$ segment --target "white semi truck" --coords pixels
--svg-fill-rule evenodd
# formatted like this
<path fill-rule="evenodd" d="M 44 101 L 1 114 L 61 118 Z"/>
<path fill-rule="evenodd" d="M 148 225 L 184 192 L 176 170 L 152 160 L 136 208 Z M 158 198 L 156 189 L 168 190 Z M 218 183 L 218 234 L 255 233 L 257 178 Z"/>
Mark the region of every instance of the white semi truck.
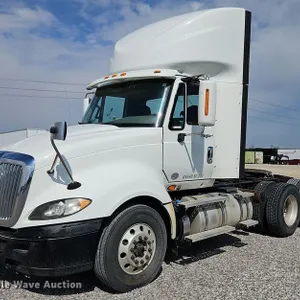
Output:
<path fill-rule="evenodd" d="M 66 122 L 57 122 L 50 130 L 50 134 L 41 134 L 8 146 L 0 151 L 0 258 L 5 267 L 31 276 L 60 276 L 93 270 L 101 282 L 116 291 L 125 292 L 150 283 L 159 273 L 168 249 L 175 250 L 214 236 L 255 226 L 275 236 L 286 237 L 294 233 L 299 224 L 300 213 L 299 180 L 256 170 L 245 170 L 245 154 L 251 23 L 251 12 L 241 8 L 219 8 L 180 15 L 144 27 L 122 38 L 115 46 L 109 75 L 89 83 L 86 89 L 94 94 L 79 125 L 67 127 Z"/>

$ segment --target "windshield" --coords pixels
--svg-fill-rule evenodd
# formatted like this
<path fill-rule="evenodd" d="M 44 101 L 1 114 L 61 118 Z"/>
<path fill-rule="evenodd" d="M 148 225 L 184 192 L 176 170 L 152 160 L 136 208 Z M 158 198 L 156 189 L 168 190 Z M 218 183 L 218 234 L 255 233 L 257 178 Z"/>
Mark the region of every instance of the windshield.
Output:
<path fill-rule="evenodd" d="M 155 127 L 160 126 L 159 121 L 165 106 L 174 81 L 171 79 L 150 79 L 148 80 L 142 80 L 128 81 L 120 83 L 116 83 L 105 87 L 98 88 L 81 124 L 109 124 L 119 126 L 132 126 Z"/>

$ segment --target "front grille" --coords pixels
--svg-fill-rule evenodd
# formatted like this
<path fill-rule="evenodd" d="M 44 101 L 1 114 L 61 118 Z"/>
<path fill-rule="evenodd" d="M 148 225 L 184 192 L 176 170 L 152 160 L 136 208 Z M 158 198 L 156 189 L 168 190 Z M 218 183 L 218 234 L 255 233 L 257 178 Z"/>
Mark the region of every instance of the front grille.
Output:
<path fill-rule="evenodd" d="M 8 162 L 0 162 L 0 220 L 8 220 L 12 217 L 14 209 L 16 205 L 16 201 L 19 193 L 22 176 L 23 166 Z"/>

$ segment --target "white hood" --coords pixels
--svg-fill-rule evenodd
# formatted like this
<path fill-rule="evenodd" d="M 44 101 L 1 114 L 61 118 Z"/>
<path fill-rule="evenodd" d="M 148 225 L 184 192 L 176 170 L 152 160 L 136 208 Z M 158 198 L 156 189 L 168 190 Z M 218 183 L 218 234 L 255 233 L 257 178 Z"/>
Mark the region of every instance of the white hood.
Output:
<path fill-rule="evenodd" d="M 69 126 L 66 141 L 59 141 L 55 140 L 55 142 L 62 155 L 68 160 L 77 157 L 91 153 L 124 147 L 147 143 L 149 142 L 149 137 L 156 133 L 158 129 L 152 128 L 122 128 L 110 125 L 92 124 L 84 124 L 80 125 Z M 34 157 L 36 162 L 36 169 L 37 169 L 51 165 L 55 156 L 55 152 L 50 141 L 50 132 L 39 134 L 7 146 L 0 150 L 18 152 L 28 154 Z"/>

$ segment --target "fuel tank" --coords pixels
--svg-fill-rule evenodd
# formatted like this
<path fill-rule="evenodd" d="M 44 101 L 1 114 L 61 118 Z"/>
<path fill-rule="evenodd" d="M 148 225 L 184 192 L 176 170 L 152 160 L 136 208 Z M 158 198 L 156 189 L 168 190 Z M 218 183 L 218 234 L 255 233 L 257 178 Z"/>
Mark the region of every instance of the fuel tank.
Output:
<path fill-rule="evenodd" d="M 252 219 L 253 213 L 253 205 L 250 197 L 245 196 L 243 192 L 235 194 L 225 194 L 215 193 L 202 195 L 192 196 L 187 196 L 180 199 L 183 201 L 197 201 L 197 202 L 203 198 L 207 204 L 189 208 L 187 211 L 190 219 L 190 230 L 189 234 L 194 234 L 227 225 L 235 227 L 242 221 Z M 220 202 L 215 202 L 209 203 L 209 197 L 216 200 L 216 196 L 220 196 Z"/>

